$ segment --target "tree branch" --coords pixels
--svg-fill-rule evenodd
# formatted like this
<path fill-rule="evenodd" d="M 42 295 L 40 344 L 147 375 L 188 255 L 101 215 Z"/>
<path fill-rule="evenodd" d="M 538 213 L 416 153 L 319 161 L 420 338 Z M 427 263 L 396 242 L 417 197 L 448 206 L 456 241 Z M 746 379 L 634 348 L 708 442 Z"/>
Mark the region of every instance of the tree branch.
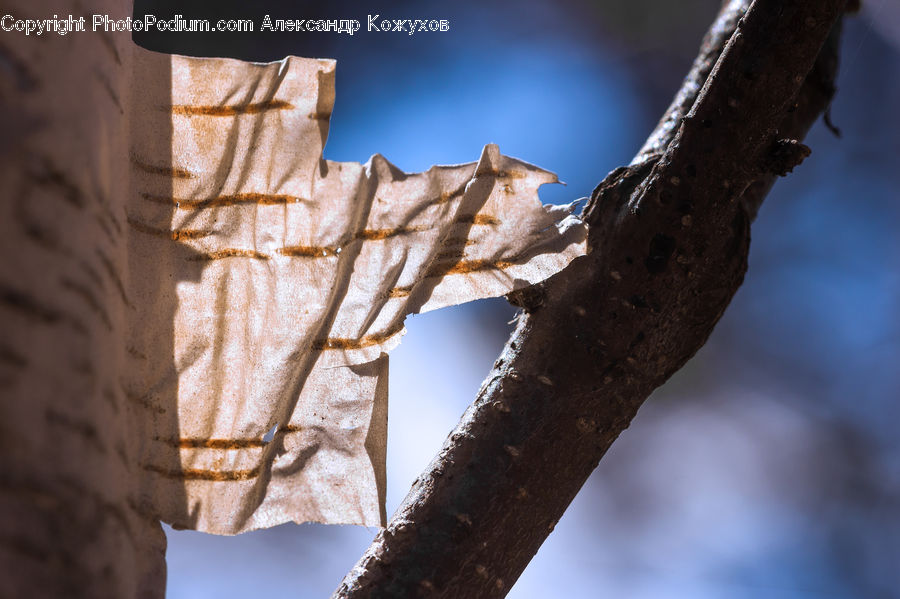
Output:
<path fill-rule="evenodd" d="M 750 221 L 776 173 L 785 173 L 809 152 L 795 141 L 827 104 L 833 90 L 835 42 L 815 61 L 844 7 L 844 0 L 755 0 L 739 23 L 735 23 L 749 2 L 731 1 L 713 25 L 703 50 L 672 106 L 631 166 L 614 170 L 595 190 L 583 216 L 590 224 L 590 253 L 542 285 L 512 299 L 526 311 L 478 396 L 391 520 L 336 592 L 336 597 L 498 597 L 506 594 L 607 450 L 652 391 L 681 367 L 703 344 L 742 281 L 747 261 Z"/>

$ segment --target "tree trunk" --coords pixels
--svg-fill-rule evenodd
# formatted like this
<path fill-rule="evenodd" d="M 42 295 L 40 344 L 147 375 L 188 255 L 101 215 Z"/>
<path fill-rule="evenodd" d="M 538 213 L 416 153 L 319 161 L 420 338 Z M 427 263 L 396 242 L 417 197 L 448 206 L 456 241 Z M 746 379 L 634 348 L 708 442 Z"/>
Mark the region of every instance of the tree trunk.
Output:
<path fill-rule="evenodd" d="M 165 589 L 164 536 L 158 521 L 141 514 L 132 493 L 132 461 L 128 454 L 129 408 L 122 395 L 119 372 L 124 358 L 127 265 L 124 209 L 128 179 L 128 125 L 123 112 L 129 101 L 131 34 L 90 32 L 69 34 L 4 32 L 0 44 L 2 121 L 0 187 L 2 191 L 0 301 L 4 335 L 0 343 L 0 388 L 3 394 L 0 441 L 5 462 L 0 473 L 0 551 L 5 572 L 0 578 L 0 597 L 159 597 Z M 49 3 L 19 3 L 12 13 L 17 19 L 41 19 L 85 12 L 74 0 L 59 0 Z M 131 2 L 107 0 L 91 4 L 94 12 L 121 18 L 131 15 Z"/>

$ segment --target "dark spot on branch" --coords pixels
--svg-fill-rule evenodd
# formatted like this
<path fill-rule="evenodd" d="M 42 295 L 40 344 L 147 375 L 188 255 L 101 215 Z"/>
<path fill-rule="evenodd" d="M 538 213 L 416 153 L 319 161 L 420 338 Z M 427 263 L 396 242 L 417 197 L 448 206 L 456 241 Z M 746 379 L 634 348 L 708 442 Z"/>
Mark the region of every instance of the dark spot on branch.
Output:
<path fill-rule="evenodd" d="M 628 300 L 630 304 L 636 308 L 646 308 L 649 306 L 643 296 L 639 295 L 633 295 Z"/>
<path fill-rule="evenodd" d="M 675 249 L 676 245 L 674 238 L 660 233 L 655 235 L 651 241 L 648 255 L 645 261 L 645 265 L 648 271 L 652 273 L 662 273 L 666 268 L 668 261 Z"/>

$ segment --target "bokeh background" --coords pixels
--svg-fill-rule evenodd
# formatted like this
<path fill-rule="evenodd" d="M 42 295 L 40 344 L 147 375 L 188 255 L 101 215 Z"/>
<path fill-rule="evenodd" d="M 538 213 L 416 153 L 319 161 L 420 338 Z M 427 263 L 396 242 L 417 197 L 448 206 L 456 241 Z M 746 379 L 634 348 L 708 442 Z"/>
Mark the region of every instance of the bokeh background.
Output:
<path fill-rule="evenodd" d="M 843 133 L 839 139 L 819 123 L 806 140 L 814 153 L 795 173 L 777 184 L 754 224 L 749 275 L 710 341 L 688 365 L 650 399 L 601 464 L 509 595 L 515 599 L 564 597 L 701 598 L 900 597 L 900 240 L 900 4 L 895 0 L 867 0 L 860 15 L 847 18 L 838 93 L 830 114 Z M 406 2 L 243 2 L 228 0 L 203 5 L 158 1 L 136 1 L 135 13 L 202 18 L 311 18 L 358 19 L 364 28 L 352 37 L 336 33 L 134 34 L 138 44 L 161 51 L 265 61 L 293 55 L 337 58 L 337 98 L 325 155 L 332 160 L 363 161 L 378 151 L 406 172 L 477 159 L 484 143 L 497 142 L 502 152 L 555 171 L 568 185 L 541 189 L 542 200 L 561 204 L 586 195 L 607 172 L 629 161 L 672 97 L 717 9 L 717 0 L 618 0 Z M 468 405 L 511 329 L 512 307 L 500 298 L 410 318 L 404 343 L 391 354 L 387 509 L 391 514 Z M 328 597 L 378 531 L 369 528 L 293 524 L 229 538 L 167 529 L 170 599 L 260 596 Z M 368 13 L 387 18 L 449 19 L 449 32 L 407 34 L 365 32 Z"/>

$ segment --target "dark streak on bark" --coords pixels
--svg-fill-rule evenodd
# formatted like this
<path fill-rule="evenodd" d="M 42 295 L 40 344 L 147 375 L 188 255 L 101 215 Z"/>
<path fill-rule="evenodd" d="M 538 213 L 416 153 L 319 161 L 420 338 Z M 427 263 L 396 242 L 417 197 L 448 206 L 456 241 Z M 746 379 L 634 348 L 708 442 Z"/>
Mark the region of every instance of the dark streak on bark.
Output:
<path fill-rule="evenodd" d="M 701 347 L 742 281 L 746 269 L 750 222 L 778 170 L 799 156 L 773 157 L 786 140 L 799 139 L 832 97 L 837 34 L 833 34 L 817 62 L 816 58 L 843 9 L 844 0 L 756 0 L 739 23 L 735 21 L 749 2 L 730 2 L 713 26 L 701 54 L 676 101 L 630 167 L 617 168 L 595 190 L 583 216 L 590 224 L 590 253 L 545 283 L 535 297 L 520 294 L 514 299 L 528 308 L 477 398 L 391 520 L 336 592 L 336 597 L 504 597 L 611 444 L 628 425 L 643 401 Z"/>
<path fill-rule="evenodd" d="M 28 64 L 23 60 L 4 43 L 0 43 L 0 73 L 15 81 L 15 85 L 18 91 L 25 93 L 31 92 L 35 90 L 39 87 L 39 80 L 32 72 Z"/>

